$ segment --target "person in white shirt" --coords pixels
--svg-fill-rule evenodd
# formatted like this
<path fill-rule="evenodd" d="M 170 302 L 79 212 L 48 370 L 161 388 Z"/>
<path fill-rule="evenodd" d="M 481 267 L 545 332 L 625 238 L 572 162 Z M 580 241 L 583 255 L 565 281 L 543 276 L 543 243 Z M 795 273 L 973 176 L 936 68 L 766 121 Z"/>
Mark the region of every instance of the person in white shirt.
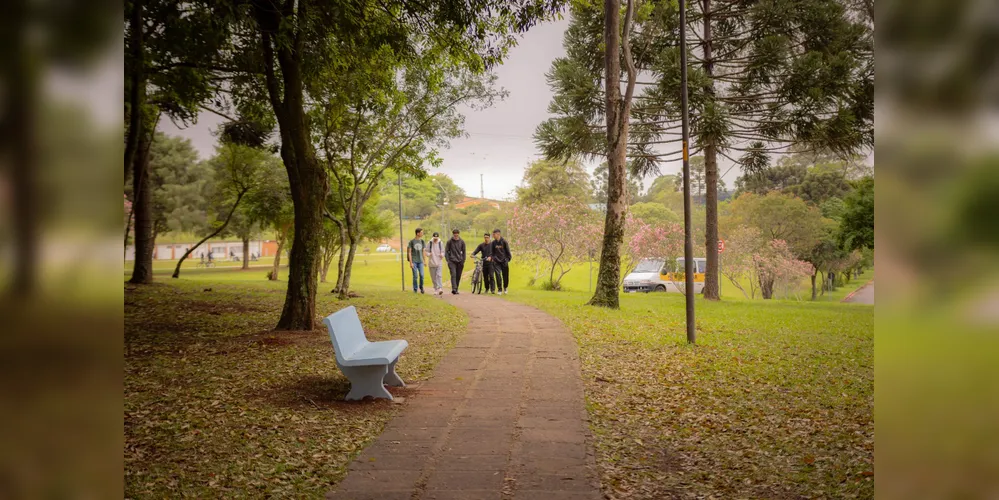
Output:
<path fill-rule="evenodd" d="M 428 265 L 434 289 L 434 294 L 443 295 L 443 281 L 442 274 L 444 255 L 444 246 L 442 241 L 440 240 L 438 232 L 434 232 L 426 250 L 428 257 Z"/>

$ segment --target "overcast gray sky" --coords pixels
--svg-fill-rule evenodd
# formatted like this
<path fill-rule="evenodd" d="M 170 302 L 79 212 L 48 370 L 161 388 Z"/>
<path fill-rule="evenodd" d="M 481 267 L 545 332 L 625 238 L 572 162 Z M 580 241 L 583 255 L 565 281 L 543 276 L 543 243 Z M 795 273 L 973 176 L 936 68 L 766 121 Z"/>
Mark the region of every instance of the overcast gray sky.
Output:
<path fill-rule="evenodd" d="M 441 151 L 443 165 L 430 173 L 442 172 L 448 175 L 471 196 L 479 196 L 481 176 L 485 197 L 497 199 L 512 198 L 513 189 L 521 182 L 526 165 L 538 156 L 532 137 L 535 128 L 549 116 L 547 110 L 552 94 L 544 78 L 553 60 L 563 55 L 562 36 L 568 24 L 568 17 L 563 20 L 536 26 L 526 33 L 518 45 L 511 50 L 505 63 L 496 70 L 498 85 L 510 92 L 508 98 L 488 109 L 480 111 L 465 111 L 465 127 L 468 137 L 452 141 L 449 149 Z M 182 130 L 168 121 L 161 122 L 160 128 L 163 132 L 190 138 L 202 157 L 207 158 L 213 154 L 216 141 L 212 132 L 224 119 L 209 113 L 203 113 L 196 124 Z M 675 173 L 681 168 L 678 163 L 662 165 L 663 174 Z M 724 178 L 730 187 L 738 172 L 732 171 Z M 722 172 L 727 171 L 727 165 L 722 164 Z M 588 165 L 591 172 L 597 163 Z M 646 188 L 652 181 L 645 181 Z"/>

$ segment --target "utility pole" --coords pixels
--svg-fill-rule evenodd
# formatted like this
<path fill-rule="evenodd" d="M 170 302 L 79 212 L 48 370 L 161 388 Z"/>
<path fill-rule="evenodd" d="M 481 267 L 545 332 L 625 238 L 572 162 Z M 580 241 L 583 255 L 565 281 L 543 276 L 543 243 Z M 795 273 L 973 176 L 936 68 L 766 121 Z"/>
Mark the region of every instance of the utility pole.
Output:
<path fill-rule="evenodd" d="M 400 169 L 398 177 L 399 214 L 400 258 L 400 267 L 402 292 L 406 291 L 405 275 L 404 266 L 404 252 L 403 219 L 402 196 L 402 172 Z"/>
<path fill-rule="evenodd" d="M 480 174 L 480 198 L 485 199 L 484 194 L 484 174 Z"/>
<path fill-rule="evenodd" d="M 685 290 L 686 320 L 686 335 L 689 344 L 694 344 L 696 340 L 694 300 L 695 296 L 693 279 L 694 269 L 693 243 L 692 232 L 692 217 L 689 154 L 689 123 L 687 73 L 687 47 L 686 34 L 687 24 L 685 0 L 679 0 L 680 22 L 680 69 L 682 124 L 682 163 L 684 207 L 684 268 Z"/>

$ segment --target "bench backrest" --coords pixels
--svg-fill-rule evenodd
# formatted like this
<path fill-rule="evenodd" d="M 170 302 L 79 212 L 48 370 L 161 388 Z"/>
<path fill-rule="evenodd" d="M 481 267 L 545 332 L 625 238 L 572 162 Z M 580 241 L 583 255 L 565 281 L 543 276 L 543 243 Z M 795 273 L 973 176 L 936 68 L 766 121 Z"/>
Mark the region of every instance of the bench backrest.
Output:
<path fill-rule="evenodd" d="M 368 343 L 354 306 L 349 306 L 326 317 L 323 321 L 328 329 L 335 351 L 336 358 L 342 363 L 355 352 Z"/>

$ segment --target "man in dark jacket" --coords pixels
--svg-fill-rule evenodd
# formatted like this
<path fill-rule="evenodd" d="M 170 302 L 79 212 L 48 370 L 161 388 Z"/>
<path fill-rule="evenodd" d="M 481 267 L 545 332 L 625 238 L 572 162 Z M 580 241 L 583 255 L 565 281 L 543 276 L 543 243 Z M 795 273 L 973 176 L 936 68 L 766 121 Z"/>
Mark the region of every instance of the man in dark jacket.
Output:
<path fill-rule="evenodd" d="M 445 247 L 445 260 L 447 261 L 451 276 L 452 288 L 452 294 L 458 294 L 459 285 L 466 255 L 465 242 L 460 238 L 458 229 L 454 229 L 452 238 L 447 243 Z"/>
<path fill-rule="evenodd" d="M 489 233 L 484 233 L 484 239 L 483 243 L 480 243 L 473 252 L 473 257 L 478 254 L 481 254 L 482 262 L 482 270 L 484 282 L 484 288 L 489 292 L 495 294 L 495 290 L 493 277 L 492 264 L 489 260 L 492 254 L 491 242 Z"/>
<path fill-rule="evenodd" d="M 506 294 L 509 286 L 509 263 L 512 259 L 512 255 L 509 248 L 509 244 L 502 238 L 500 229 L 495 229 L 492 234 L 493 238 L 491 245 L 492 252 L 490 259 L 492 265 L 496 287 L 497 291 L 501 294 Z"/>

